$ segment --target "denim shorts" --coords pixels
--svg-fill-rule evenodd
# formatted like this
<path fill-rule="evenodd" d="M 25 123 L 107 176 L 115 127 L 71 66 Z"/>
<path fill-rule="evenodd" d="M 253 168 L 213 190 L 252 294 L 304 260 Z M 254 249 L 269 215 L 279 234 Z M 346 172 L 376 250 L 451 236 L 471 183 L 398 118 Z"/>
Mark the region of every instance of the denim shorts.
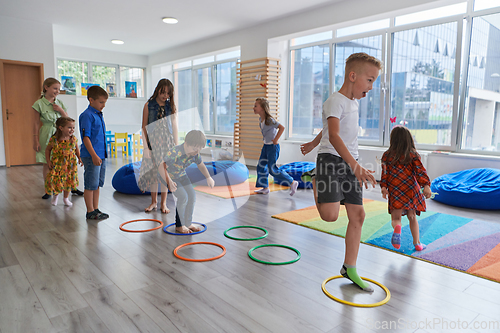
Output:
<path fill-rule="evenodd" d="M 363 205 L 363 200 L 362 187 L 349 166 L 347 164 L 342 158 L 332 154 L 327 153 L 323 153 L 317 155 L 316 172 L 316 180 L 317 202 L 320 203 L 330 203 L 339 202 L 342 204 L 346 203 L 359 205 Z"/>
<path fill-rule="evenodd" d="M 105 178 L 106 160 L 102 158 L 102 162 L 100 166 L 96 166 L 94 165 L 91 157 L 81 157 L 82 161 L 84 165 L 84 189 L 93 191 L 98 189 L 98 187 L 103 187 Z"/>

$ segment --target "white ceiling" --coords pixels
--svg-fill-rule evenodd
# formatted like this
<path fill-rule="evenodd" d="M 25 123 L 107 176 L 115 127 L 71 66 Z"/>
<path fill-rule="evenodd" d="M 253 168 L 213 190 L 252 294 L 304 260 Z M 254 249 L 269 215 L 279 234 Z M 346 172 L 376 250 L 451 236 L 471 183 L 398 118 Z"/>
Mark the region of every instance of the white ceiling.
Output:
<path fill-rule="evenodd" d="M 154 0 L 135 1 L 131 0 L 87 0 L 83 1 L 67 0 L 0 0 L 0 18 L 4 16 L 53 24 L 54 44 L 60 44 L 145 55 L 149 55 L 158 51 L 256 25 L 306 10 L 331 4 L 342 0 L 172 0 L 168 1 Z M 169 25 L 162 22 L 162 17 L 175 17 L 180 21 L 175 25 Z M 126 42 L 122 45 L 110 44 L 111 39 L 120 39 Z"/>

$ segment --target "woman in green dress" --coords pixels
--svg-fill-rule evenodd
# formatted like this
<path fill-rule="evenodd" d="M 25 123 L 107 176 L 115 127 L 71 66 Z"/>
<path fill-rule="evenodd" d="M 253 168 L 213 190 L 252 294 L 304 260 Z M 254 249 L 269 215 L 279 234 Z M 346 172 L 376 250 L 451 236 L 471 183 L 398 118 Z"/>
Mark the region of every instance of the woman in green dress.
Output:
<path fill-rule="evenodd" d="M 66 108 L 62 101 L 58 100 L 57 97 L 60 91 L 61 84 L 56 78 L 47 78 L 43 83 L 43 91 L 41 97 L 34 103 L 32 107 L 36 113 L 35 115 L 34 128 L 34 143 L 33 147 L 36 152 L 36 162 L 43 163 L 43 178 L 45 184 L 45 179 L 49 170 L 45 155 L 45 150 L 49 141 L 49 140 L 56 131 L 55 121 L 62 116 L 67 117 Z M 42 199 L 47 199 L 51 197 L 49 194 L 45 193 Z"/>

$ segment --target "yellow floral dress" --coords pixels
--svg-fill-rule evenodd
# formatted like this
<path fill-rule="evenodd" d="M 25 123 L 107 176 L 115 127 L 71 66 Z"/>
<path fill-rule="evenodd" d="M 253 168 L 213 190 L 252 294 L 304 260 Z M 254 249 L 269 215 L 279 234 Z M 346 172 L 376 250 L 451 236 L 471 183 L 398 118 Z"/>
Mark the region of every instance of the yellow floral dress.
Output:
<path fill-rule="evenodd" d="M 78 141 L 75 136 L 71 136 L 69 140 L 58 141 L 54 135 L 49 139 L 49 143 L 53 148 L 51 152 L 51 156 L 52 168 L 47 175 L 45 182 L 45 189 L 47 194 L 52 195 L 56 195 L 64 191 L 70 191 L 76 188 L 79 184 L 77 167 L 76 146 Z"/>

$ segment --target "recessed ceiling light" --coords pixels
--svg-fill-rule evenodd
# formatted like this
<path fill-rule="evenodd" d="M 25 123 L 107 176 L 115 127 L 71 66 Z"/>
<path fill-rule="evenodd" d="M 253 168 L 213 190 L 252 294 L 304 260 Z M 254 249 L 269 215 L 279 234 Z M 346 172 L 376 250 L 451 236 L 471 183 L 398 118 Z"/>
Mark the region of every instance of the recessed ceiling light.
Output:
<path fill-rule="evenodd" d="M 114 44 L 118 44 L 119 45 L 124 44 L 124 41 L 116 39 L 114 39 L 110 41 Z"/>
<path fill-rule="evenodd" d="M 162 19 L 164 23 L 170 24 L 174 24 L 178 23 L 178 20 L 176 18 L 170 17 L 165 17 Z"/>

